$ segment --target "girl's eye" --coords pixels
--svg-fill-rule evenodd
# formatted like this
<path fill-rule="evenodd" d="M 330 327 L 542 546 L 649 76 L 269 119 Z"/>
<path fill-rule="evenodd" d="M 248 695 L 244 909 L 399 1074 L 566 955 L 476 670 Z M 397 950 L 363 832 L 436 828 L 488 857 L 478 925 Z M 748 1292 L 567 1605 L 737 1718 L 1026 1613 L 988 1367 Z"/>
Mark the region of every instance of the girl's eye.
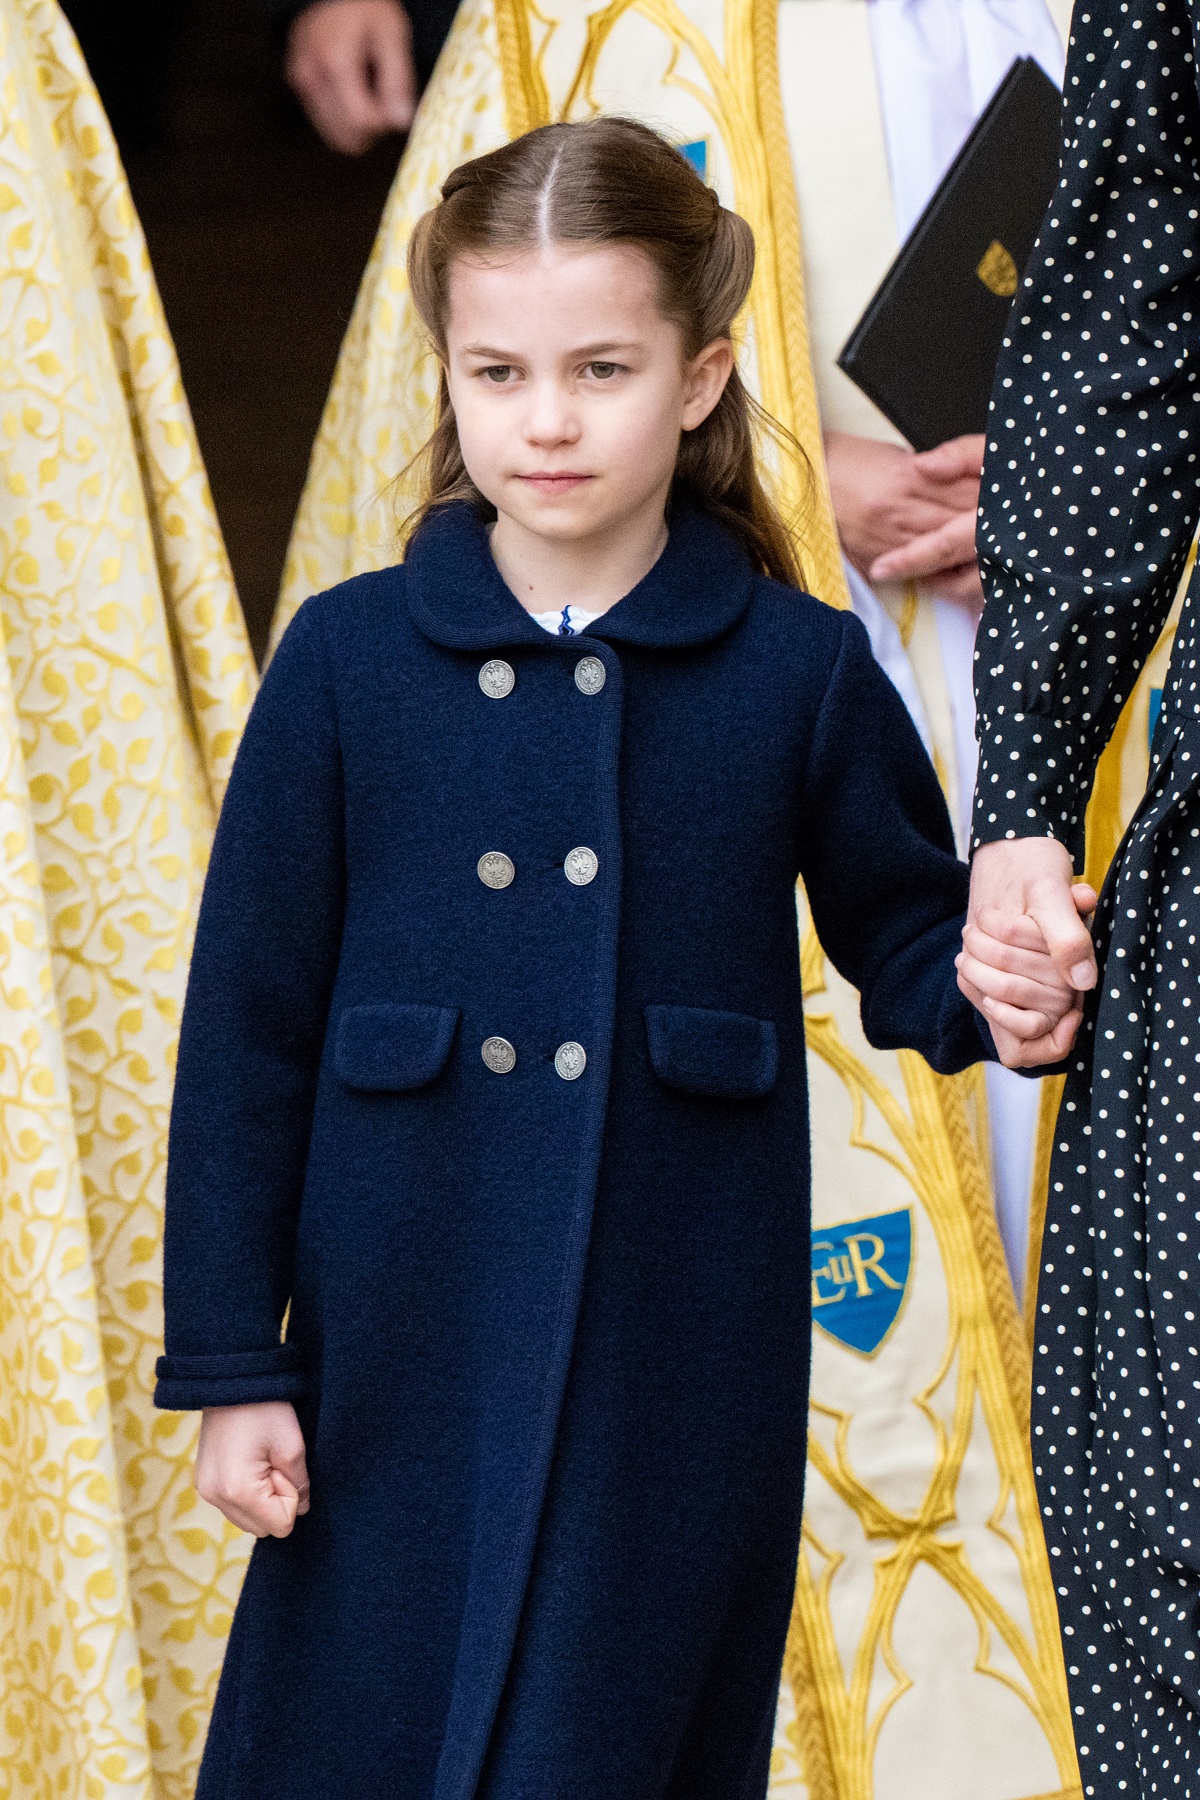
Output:
<path fill-rule="evenodd" d="M 618 365 L 612 362 L 596 361 L 589 364 L 589 372 L 598 379 L 606 380 L 612 377 L 617 371 Z"/>
<path fill-rule="evenodd" d="M 514 372 L 511 365 L 495 365 L 484 368 L 483 373 L 489 381 L 498 385 L 506 383 Z"/>

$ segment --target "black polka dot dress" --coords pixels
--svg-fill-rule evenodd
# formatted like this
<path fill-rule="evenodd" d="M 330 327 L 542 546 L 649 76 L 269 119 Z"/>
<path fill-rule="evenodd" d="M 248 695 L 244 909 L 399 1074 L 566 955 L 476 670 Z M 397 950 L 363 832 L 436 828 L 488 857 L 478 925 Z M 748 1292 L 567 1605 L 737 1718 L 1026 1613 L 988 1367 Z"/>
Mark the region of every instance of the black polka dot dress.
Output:
<path fill-rule="evenodd" d="M 1200 682 L 1200 582 L 1193 580 L 1172 660 L 1146 794 L 1114 865 L 1096 921 L 1101 973 L 1071 1065 L 1057 1131 L 1038 1296 L 1033 1415 L 1034 1464 L 1058 1602 L 1084 1792 L 1096 1796 L 1200 1796 Z M 1014 311 L 993 397 L 979 534 L 987 603 L 978 640 L 976 678 L 981 750 L 975 841 L 1038 834 L 1059 837 L 1081 867 L 1084 814 L 1097 760 L 1168 612 L 1200 512 L 1200 117 L 1193 32 L 1200 31 L 1200 0 L 1077 0 L 1067 71 L 1062 179 Z"/>

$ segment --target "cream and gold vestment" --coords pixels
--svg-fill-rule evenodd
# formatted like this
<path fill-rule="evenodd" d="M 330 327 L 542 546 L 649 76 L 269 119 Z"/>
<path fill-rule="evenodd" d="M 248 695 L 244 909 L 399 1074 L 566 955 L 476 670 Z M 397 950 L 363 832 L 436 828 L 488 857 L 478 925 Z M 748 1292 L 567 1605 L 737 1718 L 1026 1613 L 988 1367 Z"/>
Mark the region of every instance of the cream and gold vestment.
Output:
<path fill-rule="evenodd" d="M 195 913 L 217 806 L 255 687 L 254 668 L 165 323 L 113 140 L 73 38 L 53 0 L 0 0 L 0 606 L 5 648 L 0 660 L 0 1795 L 5 1800 L 183 1800 L 189 1795 L 245 1556 L 245 1540 L 196 1498 L 190 1482 L 196 1419 L 155 1414 L 150 1403 L 161 1336 L 160 1269 L 163 1174 L 174 1055 Z"/>

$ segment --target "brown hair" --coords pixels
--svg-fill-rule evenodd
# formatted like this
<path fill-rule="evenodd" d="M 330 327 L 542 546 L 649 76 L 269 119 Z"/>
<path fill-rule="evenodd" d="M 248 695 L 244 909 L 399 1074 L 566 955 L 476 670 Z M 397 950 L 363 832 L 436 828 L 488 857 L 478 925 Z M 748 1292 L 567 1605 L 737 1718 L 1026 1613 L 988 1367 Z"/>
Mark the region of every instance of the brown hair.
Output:
<path fill-rule="evenodd" d="M 435 430 L 416 460 L 424 463 L 424 499 L 405 524 L 406 541 L 437 507 L 467 499 L 484 513 L 491 512 L 464 467 L 445 371 L 449 275 L 455 259 L 465 253 L 517 252 L 544 244 L 631 244 L 645 251 L 657 270 L 663 312 L 679 326 L 687 359 L 713 340 L 728 336 L 750 289 L 755 257 L 753 234 L 742 217 L 724 208 L 683 155 L 651 129 L 633 120 L 612 117 L 542 127 L 456 168 L 443 185 L 441 202 L 419 220 L 410 243 L 407 272 L 415 305 L 442 363 Z M 760 480 L 755 458 L 754 429 L 767 432 L 804 460 L 800 446 L 756 404 L 735 367 L 715 408 L 701 425 L 683 435 L 671 496 L 688 495 L 732 531 L 758 570 L 792 586 L 803 585 L 800 564 L 791 534 Z"/>

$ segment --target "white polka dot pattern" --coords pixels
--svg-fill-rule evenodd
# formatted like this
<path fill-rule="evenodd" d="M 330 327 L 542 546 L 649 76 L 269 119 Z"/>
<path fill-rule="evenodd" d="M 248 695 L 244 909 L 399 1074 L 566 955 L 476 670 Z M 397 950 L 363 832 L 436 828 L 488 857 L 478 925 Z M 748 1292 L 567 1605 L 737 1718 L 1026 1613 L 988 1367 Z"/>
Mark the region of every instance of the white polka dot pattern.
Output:
<path fill-rule="evenodd" d="M 1200 112 L 1189 0 L 1078 0 L 1067 64 L 1061 179 L 1013 311 L 992 397 L 979 532 L 982 571 L 989 598 L 977 640 L 976 677 L 981 752 L 975 819 L 976 843 L 1023 835 L 1055 835 L 1081 860 L 1084 814 L 1098 758 L 1170 607 L 1200 510 Z"/>
<path fill-rule="evenodd" d="M 1103 973 L 1074 1057 L 1058 1122 L 1039 1287 L 1033 1411 L 1033 1461 L 1055 1582 L 1085 1794 L 1149 1796 L 1200 1793 L 1200 1498 L 1200 1159 L 1196 1145 L 1200 1097 L 1200 725 L 1190 719 L 1166 729 L 1147 792 L 1103 901 L 1097 933 Z"/>
<path fill-rule="evenodd" d="M 1083 1786 L 1087 1796 L 1200 1796 L 1200 951 L 1200 705 L 1196 652 L 1200 585 L 1194 577 L 1174 649 L 1148 789 L 1107 882 L 1096 925 L 1101 974 L 1068 1076 L 1052 1166 L 1037 1313 L 1033 1414 L 1034 1466 L 1056 1588 Z M 987 604 L 978 639 L 976 673 L 981 752 L 975 839 L 1055 835 L 1082 861 L 1084 814 L 1099 756 L 1170 607 L 1200 510 L 1200 111 L 1189 0 L 1078 0 L 1067 70 L 1062 178 L 1014 311 L 993 395 L 979 530 Z"/>

